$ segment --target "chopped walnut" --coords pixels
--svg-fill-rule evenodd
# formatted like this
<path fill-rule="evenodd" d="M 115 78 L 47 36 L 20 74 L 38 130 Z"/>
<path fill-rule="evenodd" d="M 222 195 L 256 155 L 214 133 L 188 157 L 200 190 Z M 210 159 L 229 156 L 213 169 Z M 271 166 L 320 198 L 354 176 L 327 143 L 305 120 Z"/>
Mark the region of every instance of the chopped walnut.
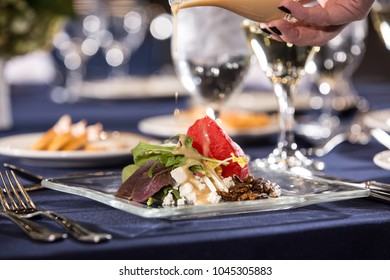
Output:
<path fill-rule="evenodd" d="M 236 176 L 233 177 L 234 186 L 230 187 L 228 192 L 217 191 L 223 200 L 230 201 L 240 201 L 247 200 L 264 199 L 270 197 L 278 197 L 281 195 L 281 191 L 280 186 L 275 183 L 260 177 L 256 179 L 250 175 L 243 180 L 242 180 Z"/>

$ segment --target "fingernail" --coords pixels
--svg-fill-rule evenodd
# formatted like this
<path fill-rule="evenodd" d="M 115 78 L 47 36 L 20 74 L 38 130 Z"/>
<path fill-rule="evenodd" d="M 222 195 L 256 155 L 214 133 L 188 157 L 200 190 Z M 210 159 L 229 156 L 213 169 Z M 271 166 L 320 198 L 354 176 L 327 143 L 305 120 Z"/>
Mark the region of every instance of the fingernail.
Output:
<path fill-rule="evenodd" d="M 264 28 L 260 28 L 263 32 L 269 35 L 273 34 L 268 30 L 269 29 Z"/>
<path fill-rule="evenodd" d="M 286 14 L 291 14 L 291 11 L 287 8 L 283 6 L 280 6 L 277 8 L 283 12 L 288 13 Z"/>
<path fill-rule="evenodd" d="M 274 26 L 273 27 L 269 27 L 274 33 L 280 36 L 281 34 L 282 36 L 282 34 L 278 28 Z"/>

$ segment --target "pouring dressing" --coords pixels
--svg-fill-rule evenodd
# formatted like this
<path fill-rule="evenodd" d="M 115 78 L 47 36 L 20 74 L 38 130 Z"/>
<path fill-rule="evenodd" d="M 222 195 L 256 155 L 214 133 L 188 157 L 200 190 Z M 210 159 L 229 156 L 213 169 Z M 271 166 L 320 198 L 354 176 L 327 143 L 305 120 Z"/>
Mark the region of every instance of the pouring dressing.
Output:
<path fill-rule="evenodd" d="M 226 9 L 230 11 L 257 22 L 268 22 L 277 19 L 283 18 L 287 14 L 278 9 L 280 0 L 168 0 L 174 14 L 178 12 L 178 10 L 186 8 L 201 6 L 214 6 Z"/>

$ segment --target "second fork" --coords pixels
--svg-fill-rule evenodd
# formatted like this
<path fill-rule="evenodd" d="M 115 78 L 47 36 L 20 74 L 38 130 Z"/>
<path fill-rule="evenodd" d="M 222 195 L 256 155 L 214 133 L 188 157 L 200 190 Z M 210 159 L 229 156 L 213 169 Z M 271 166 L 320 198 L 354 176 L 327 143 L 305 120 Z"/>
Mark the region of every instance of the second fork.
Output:
<path fill-rule="evenodd" d="M 51 242 L 63 239 L 67 237 L 66 233 L 61 233 L 53 231 L 34 222 L 25 218 L 21 217 L 14 213 L 10 205 L 14 202 L 14 200 L 10 191 L 10 187 L 7 183 L 2 173 L 0 171 L 0 176 L 3 187 L 0 186 L 0 200 L 3 210 L 0 215 L 5 217 L 9 219 L 25 232 L 28 236 L 34 240 L 49 242 Z"/>
<path fill-rule="evenodd" d="M 111 239 L 112 237 L 109 233 L 104 233 L 94 232 L 75 222 L 63 216 L 57 214 L 51 211 L 45 210 L 39 210 L 34 203 L 18 179 L 13 171 L 6 173 L 10 188 L 10 191 L 14 193 L 17 200 L 16 202 L 13 198 L 11 202 L 12 206 L 12 212 L 24 218 L 29 218 L 37 216 L 45 216 L 53 220 L 60 225 L 66 229 L 71 236 L 80 241 L 93 243 L 97 243 Z M 8 174 L 11 173 L 11 176 Z"/>

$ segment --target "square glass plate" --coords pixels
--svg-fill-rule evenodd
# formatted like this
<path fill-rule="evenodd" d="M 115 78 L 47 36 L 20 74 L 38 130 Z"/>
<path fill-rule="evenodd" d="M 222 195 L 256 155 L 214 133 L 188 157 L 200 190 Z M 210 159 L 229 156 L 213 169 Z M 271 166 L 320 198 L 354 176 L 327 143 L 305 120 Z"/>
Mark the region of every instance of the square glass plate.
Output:
<path fill-rule="evenodd" d="M 186 219 L 257 212 L 289 209 L 301 207 L 312 204 L 366 197 L 370 194 L 369 190 L 355 187 L 345 184 L 336 184 L 326 179 L 322 179 L 317 177 L 308 181 L 299 176 L 286 173 L 276 173 L 272 174 L 268 171 L 256 170 L 251 173 L 256 177 L 262 177 L 267 179 L 276 178 L 272 181 L 278 182 L 282 190 L 282 194 L 280 197 L 249 201 L 225 202 L 209 205 L 190 205 L 155 208 L 149 207 L 144 204 L 130 201 L 113 196 L 121 184 L 121 175 L 118 173 L 106 172 L 82 174 L 53 179 L 45 179 L 42 183 L 43 186 L 54 190 L 86 197 L 132 214 L 147 218 L 180 219 Z"/>

